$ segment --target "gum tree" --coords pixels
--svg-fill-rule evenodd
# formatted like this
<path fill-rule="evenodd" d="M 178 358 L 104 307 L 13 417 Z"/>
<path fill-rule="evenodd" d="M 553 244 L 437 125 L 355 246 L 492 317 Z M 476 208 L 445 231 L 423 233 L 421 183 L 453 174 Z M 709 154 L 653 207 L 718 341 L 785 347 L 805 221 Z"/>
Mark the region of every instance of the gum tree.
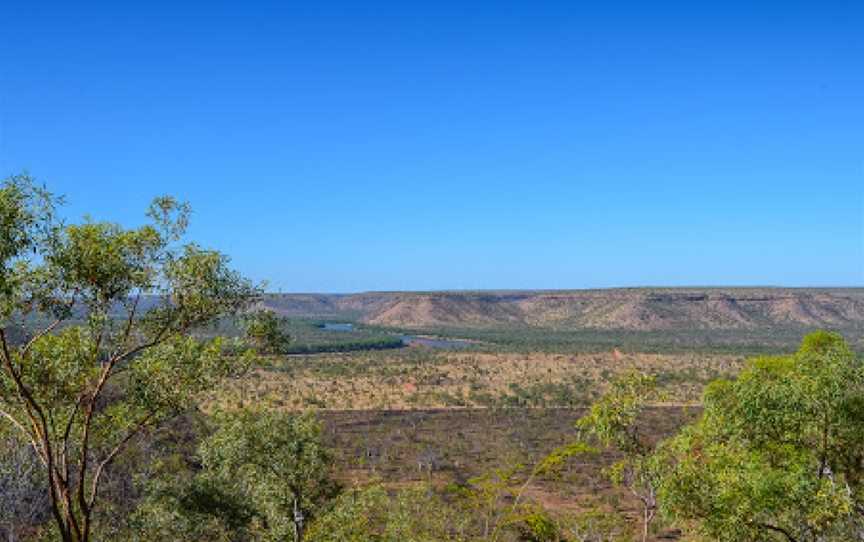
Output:
<path fill-rule="evenodd" d="M 791 542 L 841 540 L 862 540 L 864 529 L 864 365 L 838 334 L 818 331 L 807 336 L 794 355 L 751 359 L 735 381 L 716 381 L 707 388 L 704 398 L 705 409 L 700 420 L 666 443 L 659 454 L 665 466 L 659 494 L 661 506 L 670 517 L 711 538 L 722 541 L 755 541 L 774 540 Z"/>
<path fill-rule="evenodd" d="M 221 354 L 219 340 L 199 341 L 192 336 L 193 331 L 243 308 L 258 291 L 248 281 L 229 268 L 226 256 L 193 244 L 180 244 L 188 222 L 189 207 L 169 197 L 156 198 L 147 213 L 149 223 L 133 229 L 88 219 L 78 224 L 62 224 L 54 212 L 60 200 L 35 184 L 29 176 L 21 175 L 5 179 L 0 186 L 0 417 L 34 451 L 44 472 L 45 485 L 58 537 L 65 542 L 83 542 L 91 539 L 101 483 L 112 463 L 137 436 L 190 406 L 219 379 L 233 374 L 244 363 Z M 12 338 L 12 330 L 28 329 L 30 333 Z"/>
<path fill-rule="evenodd" d="M 639 416 L 650 402 L 660 400 L 654 376 L 633 372 L 622 376 L 613 382 L 609 391 L 592 406 L 588 414 L 577 422 L 577 426 L 586 438 L 594 440 L 602 446 L 616 448 L 624 457 L 609 468 L 608 474 L 613 482 L 628 489 L 640 501 L 642 508 L 642 526 L 641 541 L 646 541 L 657 512 L 657 478 L 653 455 L 656 444 L 649 436 L 640 431 Z"/>
<path fill-rule="evenodd" d="M 338 486 L 332 477 L 333 461 L 332 453 L 322 442 L 322 426 L 310 413 L 298 416 L 276 412 L 242 410 L 234 413 L 217 415 L 218 429 L 203 442 L 199 450 L 205 475 L 213 476 L 254 507 L 264 519 L 269 533 L 268 540 L 303 540 L 306 527 L 322 505 L 337 494 Z"/>
<path fill-rule="evenodd" d="M 380 484 L 375 484 L 364 488 L 353 488 L 341 494 L 321 516 L 311 524 L 306 538 L 307 542 L 466 542 L 480 538 L 467 536 L 469 519 L 464 512 L 452 506 L 434 492 L 433 488 L 425 484 L 419 484 L 393 491 Z"/>
<path fill-rule="evenodd" d="M 541 472 L 550 473 L 560 468 L 569 457 L 594 453 L 602 448 L 612 448 L 621 453 L 623 457 L 611 466 L 606 472 L 612 482 L 627 489 L 640 503 L 642 508 L 641 541 L 648 540 L 651 526 L 657 514 L 657 487 L 659 482 L 654 457 L 656 442 L 640 430 L 639 417 L 650 403 L 662 399 L 653 376 L 633 371 L 624 374 L 615 379 L 606 393 L 592 405 L 587 414 L 577 421 L 578 436 L 575 441 L 560 448 L 545 458 L 538 468 Z"/>
<path fill-rule="evenodd" d="M 246 339 L 257 352 L 264 355 L 277 355 L 285 352 L 291 341 L 290 335 L 284 331 L 285 319 L 268 310 L 260 310 L 244 314 L 240 322 Z"/>

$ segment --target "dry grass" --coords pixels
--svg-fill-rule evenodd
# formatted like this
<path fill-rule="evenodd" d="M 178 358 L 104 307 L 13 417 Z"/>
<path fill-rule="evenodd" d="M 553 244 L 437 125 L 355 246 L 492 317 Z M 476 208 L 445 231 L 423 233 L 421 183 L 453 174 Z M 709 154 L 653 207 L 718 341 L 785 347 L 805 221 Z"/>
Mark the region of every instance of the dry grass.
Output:
<path fill-rule="evenodd" d="M 507 406 L 516 407 L 573 407 L 586 405 L 596 398 L 615 375 L 633 369 L 655 374 L 672 403 L 693 404 L 698 402 L 704 384 L 716 378 L 736 373 L 743 360 L 738 356 L 703 354 L 629 354 L 616 351 L 578 355 L 456 352 L 417 347 L 394 351 L 364 352 L 275 358 L 242 382 L 236 382 L 216 394 L 223 401 L 239 403 L 252 402 L 273 408 L 296 410 L 312 408 L 334 410 L 389 410 Z"/>
<path fill-rule="evenodd" d="M 287 410 L 318 409 L 328 445 L 337 452 L 339 477 L 348 485 L 380 480 L 392 489 L 425 480 L 444 492 L 492 469 L 519 465 L 521 481 L 533 465 L 556 447 L 574 439 L 573 424 L 616 375 L 635 369 L 655 374 L 670 403 L 646 410 L 640 423 L 647 434 L 658 439 L 669 435 L 699 414 L 698 400 L 706 382 L 736 373 L 743 362 L 742 356 L 707 354 L 653 354 L 610 352 L 568 355 L 544 353 L 486 353 L 413 347 L 399 350 L 277 357 L 248 377 L 213 393 L 224 406 L 250 405 Z M 626 491 L 611 485 L 603 470 L 620 456 L 607 449 L 599 454 L 576 458 L 554 479 L 535 478 L 526 488 L 526 497 L 558 515 L 594 510 L 612 511 L 632 526 L 638 525 L 639 505 Z M 658 540 L 676 536 L 671 532 L 660 528 Z"/>
<path fill-rule="evenodd" d="M 499 468 L 516 468 L 519 487 L 533 466 L 555 448 L 573 439 L 575 435 L 574 422 L 585 413 L 585 409 L 444 409 L 438 410 L 385 411 L 328 411 L 319 413 L 325 427 L 325 437 L 332 448 L 338 451 L 339 471 L 344 482 L 350 485 L 378 479 L 393 489 L 421 481 L 430 482 L 442 492 L 449 486 L 465 484 L 471 478 Z M 628 491 L 611 484 L 603 470 L 621 457 L 615 451 L 605 450 L 600 453 L 577 457 L 567 463 L 557 477 L 536 477 L 526 488 L 525 497 L 557 515 L 599 509 L 616 512 L 635 527 L 639 516 L 639 504 Z M 649 408 L 640 419 L 640 426 L 646 434 L 658 439 L 666 437 L 699 414 L 699 409 L 673 407 Z"/>

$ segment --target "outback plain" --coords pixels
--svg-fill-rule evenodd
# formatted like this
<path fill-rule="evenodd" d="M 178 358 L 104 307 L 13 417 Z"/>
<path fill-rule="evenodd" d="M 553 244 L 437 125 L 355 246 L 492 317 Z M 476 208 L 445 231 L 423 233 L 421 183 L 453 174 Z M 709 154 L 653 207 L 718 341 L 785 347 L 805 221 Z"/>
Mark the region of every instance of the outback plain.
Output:
<path fill-rule="evenodd" d="M 0 532 L 7 540 L 241 542 L 601 542 L 684 540 L 825 542 L 862 535 L 864 472 L 864 366 L 864 288 L 639 288 L 594 290 L 387 292 L 348 294 L 273 294 L 233 269 L 226 254 L 179 242 L 188 224 L 190 206 L 169 196 L 154 199 L 147 213 L 150 223 L 130 230 L 111 222 L 64 223 L 54 213 L 61 201 L 24 174 L 7 179 L 0 189 L 0 235 L 5 241 L 0 280 Z"/>
<path fill-rule="evenodd" d="M 233 382 L 213 396 L 214 403 L 254 404 L 267 409 L 298 412 L 313 409 L 325 424 L 325 438 L 337 451 L 342 476 L 349 485 L 379 479 L 391 488 L 427 481 L 442 490 L 503 469 L 521 484 L 531 468 L 575 436 L 575 424 L 621 375 L 637 372 L 655 377 L 659 393 L 640 416 L 641 428 L 654 443 L 671 435 L 701 414 L 703 388 L 713 380 L 734 378 L 751 356 L 793 352 L 807 332 L 825 328 L 840 330 L 856 349 L 864 349 L 864 289 L 696 288 L 581 290 L 577 291 L 439 292 L 390 292 L 343 295 L 311 294 L 270 294 L 258 306 L 281 316 L 292 339 L 288 354 L 270 356 L 244 380 Z M 519 491 L 554 514 L 590 510 L 613 511 L 626 527 L 605 526 L 611 532 L 623 533 L 640 522 L 640 505 L 634 495 L 610 482 L 604 470 L 621 457 L 612 449 L 574 461 L 554 477 L 533 476 Z M 657 539 L 679 538 L 677 529 L 657 529 Z"/>

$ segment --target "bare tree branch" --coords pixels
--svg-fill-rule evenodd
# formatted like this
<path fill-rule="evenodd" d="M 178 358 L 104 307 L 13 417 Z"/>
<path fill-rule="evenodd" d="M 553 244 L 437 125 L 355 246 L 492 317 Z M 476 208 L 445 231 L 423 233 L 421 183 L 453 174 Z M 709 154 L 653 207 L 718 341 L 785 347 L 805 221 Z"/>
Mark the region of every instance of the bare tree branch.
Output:
<path fill-rule="evenodd" d="M 155 414 L 151 412 L 135 425 L 133 429 L 129 431 L 113 449 L 109 452 L 107 456 L 100 461 L 96 468 L 92 482 L 90 496 L 88 500 L 88 505 L 91 510 L 94 506 L 98 491 L 100 479 L 105 468 L 112 463 L 117 455 L 130 440 L 144 429 Z"/>

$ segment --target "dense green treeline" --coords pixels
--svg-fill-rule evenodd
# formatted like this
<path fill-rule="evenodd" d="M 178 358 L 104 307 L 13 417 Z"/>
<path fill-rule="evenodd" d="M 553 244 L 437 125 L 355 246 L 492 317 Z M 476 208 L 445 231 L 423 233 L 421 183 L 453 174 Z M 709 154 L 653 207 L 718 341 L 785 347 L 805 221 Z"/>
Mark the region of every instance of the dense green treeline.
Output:
<path fill-rule="evenodd" d="M 334 331 L 325 329 L 325 321 L 296 318 L 281 317 L 268 310 L 261 310 L 239 317 L 220 321 L 211 329 L 206 332 L 213 336 L 244 337 L 262 353 L 286 355 L 329 353 L 400 348 L 404 345 L 400 335 L 368 329 L 352 324 L 350 328 Z"/>
<path fill-rule="evenodd" d="M 344 340 L 314 344 L 293 343 L 285 349 L 284 354 L 304 354 L 327 353 L 386 349 L 399 348 L 404 346 L 402 339 L 399 337 L 370 337 L 352 340 Z"/>
<path fill-rule="evenodd" d="M 417 329 L 369 328 L 381 332 L 399 332 L 471 340 L 477 343 L 465 347 L 482 351 L 545 352 L 562 354 L 607 351 L 617 348 L 626 351 L 646 353 L 681 353 L 690 352 L 749 355 L 793 352 L 802 336 L 816 330 L 806 328 L 796 329 L 792 328 L 737 330 L 702 329 L 663 331 L 647 331 L 604 329 L 559 329 L 519 326 L 498 328 L 442 327 Z M 838 330 L 848 337 L 851 347 L 858 352 L 864 352 L 864 328 L 859 329 Z"/>

